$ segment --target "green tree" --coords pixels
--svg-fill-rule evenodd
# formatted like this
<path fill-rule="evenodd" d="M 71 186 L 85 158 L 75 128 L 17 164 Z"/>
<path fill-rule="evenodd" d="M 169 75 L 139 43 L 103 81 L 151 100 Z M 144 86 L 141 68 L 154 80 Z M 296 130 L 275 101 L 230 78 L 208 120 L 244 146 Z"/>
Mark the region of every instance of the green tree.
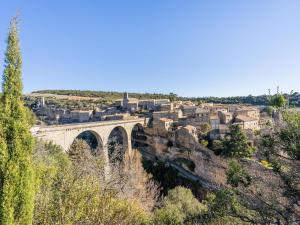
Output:
<path fill-rule="evenodd" d="M 169 100 L 172 102 L 176 101 L 178 97 L 177 94 L 171 92 L 169 95 Z"/>
<path fill-rule="evenodd" d="M 245 186 L 245 187 L 249 186 L 251 182 L 251 178 L 247 171 L 243 169 L 241 165 L 235 160 L 230 160 L 229 163 L 229 168 L 226 173 L 227 179 L 227 183 L 234 187 L 238 187 L 241 184 Z"/>
<path fill-rule="evenodd" d="M 206 198 L 205 203 L 207 206 L 207 212 L 199 217 L 198 224 L 213 225 L 230 225 L 234 224 L 239 225 L 256 224 L 251 222 L 251 220 L 248 220 L 249 212 L 250 211 L 240 204 L 238 197 L 235 192 L 231 189 L 222 189 L 212 193 L 208 194 Z"/>
<path fill-rule="evenodd" d="M 274 106 L 272 107 L 280 108 L 284 107 L 287 103 L 287 100 L 283 95 L 279 94 L 275 94 L 277 95 L 272 96 L 269 101 L 269 105 Z"/>
<path fill-rule="evenodd" d="M 33 139 L 30 132 L 30 122 L 28 117 L 28 113 L 24 106 L 22 98 L 22 91 L 21 68 L 22 62 L 19 44 L 17 18 L 14 18 L 11 22 L 7 42 L 7 47 L 5 55 L 5 67 L 3 75 L 3 81 L 2 90 L 3 94 L 1 98 L 0 147 L 0 198 L 0 220 L 2 225 L 19 224 L 32 224 L 32 218 L 34 202 L 34 171 L 32 165 L 32 158 Z"/>
<path fill-rule="evenodd" d="M 274 109 L 272 106 L 267 106 L 265 109 L 265 110 L 269 116 L 272 116 Z"/>
<path fill-rule="evenodd" d="M 223 147 L 222 154 L 226 156 L 233 157 L 250 157 L 252 154 L 254 150 L 255 149 L 248 144 L 248 139 L 244 132 L 243 132 L 239 126 L 234 125 L 230 127 L 230 134 L 226 136 L 223 142 Z"/>
<path fill-rule="evenodd" d="M 286 112 L 284 113 L 283 114 L 283 119 L 285 123 L 286 126 L 282 127 L 277 135 L 279 136 L 281 144 L 280 148 L 285 150 L 284 151 L 288 154 L 291 159 L 300 160 L 300 113 L 296 112 Z"/>
<path fill-rule="evenodd" d="M 187 224 L 197 216 L 206 211 L 206 206 L 199 202 L 193 195 L 190 189 L 185 188 L 179 186 L 169 191 L 167 196 L 163 199 L 163 207 L 155 211 L 154 224 L 174 225 Z"/>
<path fill-rule="evenodd" d="M 179 210 L 176 206 L 172 205 L 169 205 L 165 207 L 157 210 L 155 211 L 155 215 L 153 221 L 153 225 L 180 225 L 184 224 L 184 218 L 185 216 L 183 212 Z"/>

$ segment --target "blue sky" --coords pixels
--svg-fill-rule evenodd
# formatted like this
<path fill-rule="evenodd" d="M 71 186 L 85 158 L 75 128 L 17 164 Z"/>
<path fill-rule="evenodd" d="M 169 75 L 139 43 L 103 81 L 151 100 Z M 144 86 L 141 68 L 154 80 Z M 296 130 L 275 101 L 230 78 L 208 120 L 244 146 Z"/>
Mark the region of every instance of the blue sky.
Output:
<path fill-rule="evenodd" d="M 42 89 L 61 89 L 106 90 L 138 92 L 160 92 L 165 93 L 174 92 L 182 96 L 214 96 L 257 95 L 266 93 L 269 87 L 275 92 L 277 84 L 284 92 L 300 91 L 300 0 L 294 0 L 183 0 L 109 0 L 105 1 L 95 0 L 80 1 L 72 0 L 0 0 L 0 61 L 2 66 L 9 20 L 19 9 L 21 16 L 21 44 L 23 59 L 23 70 L 24 92 Z"/>

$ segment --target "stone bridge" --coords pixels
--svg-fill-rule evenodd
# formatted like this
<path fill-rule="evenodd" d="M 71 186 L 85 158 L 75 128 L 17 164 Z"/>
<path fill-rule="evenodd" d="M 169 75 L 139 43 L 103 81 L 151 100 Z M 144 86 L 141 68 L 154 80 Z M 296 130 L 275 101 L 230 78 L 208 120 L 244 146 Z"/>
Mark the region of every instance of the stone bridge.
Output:
<path fill-rule="evenodd" d="M 55 144 L 60 145 L 66 152 L 77 137 L 78 139 L 82 135 L 88 133 L 94 137 L 97 143 L 97 148 L 102 149 L 107 146 L 110 138 L 118 132 L 122 138 L 122 142 L 123 148 L 131 154 L 132 146 L 131 147 L 132 138 L 132 134 L 134 130 L 144 129 L 143 128 L 147 123 L 147 118 L 138 118 L 140 119 L 128 120 L 120 120 L 108 121 L 94 122 L 70 124 L 63 125 L 45 126 L 37 127 L 32 130 L 33 135 L 39 139 L 46 141 L 50 141 Z"/>

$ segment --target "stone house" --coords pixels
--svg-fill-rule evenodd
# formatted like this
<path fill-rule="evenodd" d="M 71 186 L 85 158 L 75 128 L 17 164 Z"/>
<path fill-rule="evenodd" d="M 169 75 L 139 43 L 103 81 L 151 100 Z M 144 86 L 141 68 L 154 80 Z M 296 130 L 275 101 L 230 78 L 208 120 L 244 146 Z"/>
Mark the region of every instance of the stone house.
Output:
<path fill-rule="evenodd" d="M 106 115 L 106 111 L 104 110 L 96 110 L 95 112 L 94 110 L 93 118 L 96 120 L 101 120 L 101 117 L 105 115 Z"/>
<path fill-rule="evenodd" d="M 182 104 L 182 101 L 175 101 L 173 102 L 174 108 L 175 109 L 179 109 Z"/>
<path fill-rule="evenodd" d="M 233 114 L 229 112 L 218 111 L 218 116 L 220 120 L 220 123 L 223 124 L 227 124 L 231 122 L 233 118 Z"/>
<path fill-rule="evenodd" d="M 236 109 L 237 111 L 240 106 L 238 105 L 228 105 L 228 112 L 232 112 L 232 113 L 236 111 Z"/>
<path fill-rule="evenodd" d="M 191 101 L 183 101 L 182 104 L 184 106 L 195 106 L 195 104 Z"/>
<path fill-rule="evenodd" d="M 210 118 L 210 122 L 211 128 L 212 130 L 217 129 L 219 129 L 220 121 L 219 117 L 216 115 L 211 115 Z"/>
<path fill-rule="evenodd" d="M 147 110 L 155 110 L 156 108 L 155 101 L 154 99 L 150 99 L 148 100 L 139 100 L 138 105 L 140 108 Z"/>
<path fill-rule="evenodd" d="M 209 134 L 211 140 L 220 139 L 224 138 L 226 135 L 226 134 L 230 133 L 230 130 L 228 125 L 224 124 L 220 124 L 218 129 L 211 130 Z"/>
<path fill-rule="evenodd" d="M 161 119 L 162 118 L 168 118 L 173 120 L 174 121 L 178 121 L 179 118 L 182 118 L 183 115 L 181 110 L 176 110 L 172 111 L 163 111 L 153 112 L 152 116 L 154 121 L 157 120 Z"/>
<path fill-rule="evenodd" d="M 179 119 L 178 124 L 180 126 L 184 126 L 191 125 L 195 127 L 200 131 L 201 131 L 202 126 L 207 123 L 208 124 L 211 122 L 207 121 L 209 122 L 204 122 L 202 118 L 199 117 L 191 118 L 184 117 L 184 118 Z"/>
<path fill-rule="evenodd" d="M 192 117 L 184 117 L 180 119 L 179 120 L 179 125 L 183 126 L 190 125 L 191 125 L 197 128 L 198 131 L 200 131 L 204 124 L 210 124 L 210 112 L 206 110 L 198 108 L 196 111 L 196 114 Z"/>
<path fill-rule="evenodd" d="M 70 112 L 70 117 L 73 122 L 88 122 L 90 119 L 92 115 L 93 110 L 75 110 Z"/>
<path fill-rule="evenodd" d="M 207 121 L 209 120 L 209 116 L 210 112 L 209 111 L 202 108 L 196 106 L 192 106 L 183 105 L 179 107 L 182 111 L 184 116 L 189 117 L 202 117 L 207 119 Z"/>
<path fill-rule="evenodd" d="M 175 139 L 176 145 L 178 145 L 188 149 L 192 150 L 196 149 L 199 144 L 198 141 L 197 131 L 196 127 L 190 125 L 186 125 L 188 126 L 181 127 L 175 131 Z"/>
<path fill-rule="evenodd" d="M 209 109 L 213 107 L 214 105 L 214 103 L 201 103 L 201 107 L 205 109 Z"/>
<path fill-rule="evenodd" d="M 158 106 L 163 104 L 167 104 L 171 102 L 170 101 L 169 99 L 154 99 L 155 105 L 159 105 Z"/>
<path fill-rule="evenodd" d="M 260 127 L 272 125 L 274 124 L 274 121 L 272 117 L 266 116 L 261 116 L 259 120 L 259 123 Z"/>
<path fill-rule="evenodd" d="M 211 106 L 211 111 L 217 112 L 221 111 L 219 112 L 228 112 L 228 106 L 227 106 L 220 104 L 215 104 L 212 108 Z"/>
<path fill-rule="evenodd" d="M 156 134 L 161 135 L 165 136 L 172 126 L 174 122 L 172 119 L 166 118 L 159 118 L 161 119 L 155 120 L 153 122 L 153 129 L 158 133 Z"/>
<path fill-rule="evenodd" d="M 70 112 L 66 112 L 66 113 L 61 115 L 60 118 L 60 123 L 64 123 L 62 124 L 67 123 L 73 122 L 72 121 Z"/>
<path fill-rule="evenodd" d="M 239 116 L 245 116 L 253 118 L 259 120 L 260 114 L 259 110 L 258 108 L 250 107 L 244 107 L 244 108 L 236 110 L 234 113 L 235 118 L 236 117 Z"/>
<path fill-rule="evenodd" d="M 174 109 L 174 104 L 172 103 L 164 103 L 166 104 L 162 104 L 159 106 L 159 110 L 162 111 L 173 111 Z"/>
<path fill-rule="evenodd" d="M 210 111 L 204 109 L 198 108 L 197 107 L 195 114 L 195 118 L 197 118 L 203 122 L 204 123 L 209 123 L 210 119 Z"/>
<path fill-rule="evenodd" d="M 149 99 L 147 100 L 139 100 L 138 103 L 139 108 L 147 110 L 156 110 L 165 111 L 169 111 L 174 109 L 173 104 L 172 102 L 171 104 L 169 99 Z"/>
<path fill-rule="evenodd" d="M 232 124 L 234 125 L 238 125 L 242 127 L 240 128 L 247 130 L 247 129 L 255 131 L 253 130 L 260 130 L 259 121 L 260 120 L 250 117 L 249 117 L 242 115 L 238 115 L 235 119 L 235 123 Z"/>
<path fill-rule="evenodd" d="M 157 110 L 159 107 L 160 106 L 164 104 L 170 104 L 170 100 L 168 99 L 152 99 L 140 100 L 136 98 L 129 98 L 128 93 L 125 92 L 123 98 L 123 99 L 118 100 L 115 102 L 116 106 L 118 106 L 127 111 L 134 112 L 138 110 L 139 109 L 153 110 Z"/>

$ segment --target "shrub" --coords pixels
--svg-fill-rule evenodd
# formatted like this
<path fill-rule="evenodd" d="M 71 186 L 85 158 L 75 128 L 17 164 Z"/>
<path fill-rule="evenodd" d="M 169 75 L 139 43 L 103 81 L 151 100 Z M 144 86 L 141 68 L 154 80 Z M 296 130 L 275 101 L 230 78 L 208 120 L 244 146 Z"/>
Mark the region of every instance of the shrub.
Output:
<path fill-rule="evenodd" d="M 270 169 L 272 168 L 272 165 L 266 160 L 261 160 L 260 162 L 263 167 Z"/>
<path fill-rule="evenodd" d="M 250 176 L 242 167 L 236 160 L 230 160 L 229 163 L 229 168 L 226 173 L 227 179 L 227 183 L 234 187 L 238 187 L 240 183 L 246 187 L 249 186 L 251 182 L 251 178 Z"/>
<path fill-rule="evenodd" d="M 180 225 L 184 223 L 184 220 L 185 216 L 183 212 L 178 209 L 175 205 L 169 205 L 165 207 L 157 210 L 155 212 L 154 218 L 152 223 L 154 224 L 152 225 Z"/>
<path fill-rule="evenodd" d="M 206 207 L 195 198 L 190 190 L 186 188 L 182 187 L 176 187 L 168 192 L 168 195 L 164 198 L 162 203 L 163 207 L 155 211 L 154 216 L 154 224 L 160 224 L 171 225 L 184 224 L 193 219 L 193 218 L 206 211 Z"/>

